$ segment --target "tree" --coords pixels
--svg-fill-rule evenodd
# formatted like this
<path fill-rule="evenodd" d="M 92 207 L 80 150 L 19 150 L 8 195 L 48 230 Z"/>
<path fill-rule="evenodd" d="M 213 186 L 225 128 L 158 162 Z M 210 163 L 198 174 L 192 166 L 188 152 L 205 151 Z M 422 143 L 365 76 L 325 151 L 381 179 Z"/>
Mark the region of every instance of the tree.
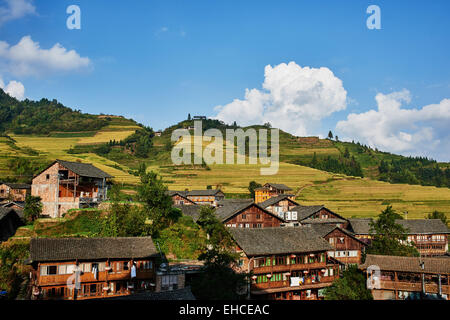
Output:
<path fill-rule="evenodd" d="M 343 155 L 345 158 L 349 158 L 350 156 L 349 150 L 348 147 L 346 147 Z"/>
<path fill-rule="evenodd" d="M 199 259 L 205 262 L 204 264 L 201 275 L 193 279 L 191 286 L 192 291 L 198 300 L 234 300 L 243 299 L 242 289 L 246 287 L 248 275 L 244 273 L 238 273 L 234 271 L 232 267 L 236 262 L 236 257 L 228 252 L 219 251 L 215 249 L 211 249 L 200 255 Z"/>
<path fill-rule="evenodd" d="M 326 288 L 324 294 L 326 300 L 374 300 L 370 290 L 366 288 L 366 279 L 363 273 L 354 265 L 349 265 L 347 270 L 343 271 L 343 276 L 333 282 L 332 286 Z"/>
<path fill-rule="evenodd" d="M 446 214 L 442 212 L 436 210 L 429 214 L 428 213 L 427 219 L 438 219 L 442 220 L 443 223 L 447 226 L 448 221 L 447 220 Z"/>
<path fill-rule="evenodd" d="M 204 206 L 200 209 L 200 214 L 197 222 L 207 235 L 207 249 L 199 256 L 199 260 L 204 261 L 203 273 L 192 282 L 192 290 L 194 294 L 198 299 L 221 300 L 234 300 L 243 297 L 239 292 L 246 286 L 247 275 L 243 273 L 236 273 L 232 267 L 236 266 L 238 255 L 232 251 L 234 241 L 224 225 L 216 216 L 212 207 Z"/>
<path fill-rule="evenodd" d="M 250 197 L 254 199 L 255 195 L 255 189 L 258 188 L 262 187 L 262 185 L 254 181 L 251 181 L 249 184 L 248 189 L 250 193 Z"/>
<path fill-rule="evenodd" d="M 190 121 L 191 120 L 191 116 L 189 112 L 188 115 L 188 116 L 187 120 Z"/>
<path fill-rule="evenodd" d="M 41 202 L 41 198 L 38 196 L 27 195 L 25 199 L 25 202 L 24 211 L 23 211 L 25 219 L 27 223 L 32 223 L 39 217 L 42 212 L 42 210 L 43 206 Z"/>
<path fill-rule="evenodd" d="M 337 135 L 335 137 L 336 142 L 337 141 L 339 141 L 339 139 Z"/>
<path fill-rule="evenodd" d="M 162 178 L 156 172 L 151 171 L 149 172 L 141 173 L 140 177 L 141 183 L 139 184 L 137 189 L 138 193 L 138 198 L 143 204 L 143 209 L 145 212 L 147 218 L 146 222 L 149 226 L 150 234 L 155 237 L 157 236 L 159 231 L 168 226 L 178 218 L 172 207 L 172 200 L 167 192 L 167 188 L 164 184 Z"/>
<path fill-rule="evenodd" d="M 419 253 L 413 244 L 409 244 L 406 242 L 407 238 L 407 230 L 401 225 L 395 222 L 396 219 L 402 219 L 402 216 L 396 212 L 391 206 L 387 206 L 379 215 L 377 220 L 374 222 L 370 222 L 370 229 L 371 243 L 366 250 L 366 254 L 390 255 L 399 256 L 419 256 Z"/>
<path fill-rule="evenodd" d="M 328 138 L 331 139 L 333 138 L 333 134 L 331 130 L 330 130 L 328 134 Z"/>

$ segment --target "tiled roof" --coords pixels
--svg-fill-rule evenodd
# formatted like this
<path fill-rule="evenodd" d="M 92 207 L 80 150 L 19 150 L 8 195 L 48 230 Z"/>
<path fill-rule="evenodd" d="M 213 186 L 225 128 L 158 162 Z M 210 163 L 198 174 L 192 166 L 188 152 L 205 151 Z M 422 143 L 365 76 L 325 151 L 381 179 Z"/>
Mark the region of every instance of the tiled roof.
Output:
<path fill-rule="evenodd" d="M 193 220 L 196 223 L 200 215 L 200 211 L 202 207 L 201 205 L 174 205 L 174 207 L 179 209 L 181 210 L 183 215 L 190 216 Z"/>
<path fill-rule="evenodd" d="M 270 186 L 276 189 L 281 190 L 282 190 L 286 191 L 293 190 L 284 184 L 267 183 L 263 186 Z"/>
<path fill-rule="evenodd" d="M 366 269 L 372 265 L 377 266 L 383 271 L 393 271 L 410 272 L 419 273 L 423 272 L 427 273 L 438 274 L 444 273 L 449 274 L 450 272 L 450 259 L 437 258 L 413 257 L 390 256 L 378 255 L 374 255 L 368 254 L 364 263 L 358 268 L 362 269 Z M 424 262 L 424 270 L 421 269 L 420 262 Z"/>
<path fill-rule="evenodd" d="M 396 220 L 396 224 L 397 223 L 401 225 L 405 228 L 409 229 L 409 234 L 427 234 L 446 233 L 450 233 L 446 225 L 439 219 L 423 219 L 405 220 L 399 219 L 401 220 Z"/>
<path fill-rule="evenodd" d="M 345 223 L 346 221 L 346 220 L 334 218 L 322 219 L 313 219 L 309 218 L 301 221 L 301 223 L 306 224 L 331 224 L 335 225 L 341 223 Z"/>
<path fill-rule="evenodd" d="M 304 206 L 300 205 L 290 209 L 290 211 L 296 211 L 297 213 L 297 217 L 298 221 L 304 220 L 305 219 L 324 208 L 324 206 L 323 205 L 309 206 Z"/>
<path fill-rule="evenodd" d="M 350 232 L 344 229 L 331 224 L 311 224 L 311 226 L 316 233 L 322 237 L 324 237 L 336 229 L 337 229 L 343 233 L 356 240 L 359 242 L 364 243 L 364 245 L 366 245 L 365 243 L 358 239 Z"/>
<path fill-rule="evenodd" d="M 12 208 L 4 207 L 0 207 L 0 220 L 1 220 L 11 213 L 16 213 L 19 218 L 23 218 L 23 210 L 20 210 Z"/>
<path fill-rule="evenodd" d="M 411 220 L 397 219 L 395 223 L 402 225 L 403 227 L 408 229 L 408 234 L 435 234 L 440 233 L 446 234 L 450 233 L 448 227 L 439 219 L 415 219 Z M 373 219 L 349 219 L 351 230 L 353 232 L 356 234 L 370 234 L 370 228 L 369 223 Z"/>
<path fill-rule="evenodd" d="M 96 167 L 89 163 L 72 162 L 60 160 L 56 160 L 59 164 L 68 169 L 81 176 L 87 177 L 100 178 L 111 178 L 112 176 Z"/>
<path fill-rule="evenodd" d="M 234 203 L 250 203 L 254 202 L 254 200 L 250 198 L 230 198 L 228 199 L 224 199 L 217 201 L 217 204 L 218 206 L 222 206 Z"/>
<path fill-rule="evenodd" d="M 349 223 L 349 227 L 353 233 L 358 234 L 369 234 L 370 232 L 370 228 L 369 223 L 374 220 L 370 218 L 350 218 L 348 219 Z"/>
<path fill-rule="evenodd" d="M 189 196 L 214 196 L 218 194 L 223 192 L 219 189 L 206 189 L 204 190 L 194 190 L 188 191 L 186 195 Z"/>
<path fill-rule="evenodd" d="M 316 233 L 311 227 L 305 226 L 301 227 L 255 228 L 228 228 L 229 231 L 239 247 L 249 256 L 273 254 L 303 253 L 308 252 L 332 250 L 333 248 L 330 244 Z"/>
<path fill-rule="evenodd" d="M 151 237 L 121 237 L 113 238 L 35 238 L 31 239 L 30 247 L 31 259 L 34 261 L 49 261 L 84 260 L 116 258 L 149 258 L 157 255 L 157 251 L 152 241 Z"/>
<path fill-rule="evenodd" d="M 2 184 L 4 184 L 8 186 L 12 189 L 31 189 L 31 185 L 30 184 L 20 183 L 12 183 L 6 182 Z"/>
<path fill-rule="evenodd" d="M 275 196 L 268 199 L 260 203 L 258 203 L 258 205 L 264 208 L 266 208 L 275 204 L 278 203 L 278 202 L 286 199 L 296 205 L 299 205 L 296 202 L 288 198 L 293 196 L 294 195 L 284 194 L 280 194 L 282 195 Z"/>
<path fill-rule="evenodd" d="M 237 202 L 230 202 L 220 207 L 216 208 L 215 213 L 218 218 L 223 222 L 227 220 L 236 214 L 249 207 L 253 205 L 257 207 L 268 214 L 275 217 L 280 220 L 284 222 L 284 220 L 278 216 L 270 212 L 256 204 L 251 200 L 252 201 L 248 201 L 244 202 L 245 201 Z"/>

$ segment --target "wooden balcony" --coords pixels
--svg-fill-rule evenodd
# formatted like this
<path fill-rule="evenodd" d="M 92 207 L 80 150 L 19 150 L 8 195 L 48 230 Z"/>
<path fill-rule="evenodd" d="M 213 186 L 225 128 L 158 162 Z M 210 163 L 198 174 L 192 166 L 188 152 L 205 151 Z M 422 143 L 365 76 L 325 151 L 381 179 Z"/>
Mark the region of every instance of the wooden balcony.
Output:
<path fill-rule="evenodd" d="M 413 292 L 422 292 L 422 283 L 420 282 L 393 281 L 385 281 L 381 280 L 380 283 L 380 288 L 387 290 L 393 290 Z M 425 283 L 425 292 L 429 293 L 438 294 L 438 284 L 434 283 Z M 450 295 L 450 285 L 442 284 L 442 293 L 445 294 Z"/>
<path fill-rule="evenodd" d="M 317 269 L 326 268 L 327 266 L 326 262 L 318 262 L 320 263 L 298 264 L 281 265 L 269 266 L 257 267 L 252 270 L 254 274 L 264 274 L 282 272 L 287 272 L 303 270 Z"/>
<path fill-rule="evenodd" d="M 329 286 L 336 279 L 338 279 L 338 276 L 327 276 L 325 277 L 321 277 L 320 281 L 316 281 L 312 282 L 312 279 L 307 279 L 304 284 L 300 284 L 299 286 L 290 286 L 290 280 L 278 281 L 269 281 L 264 283 L 252 284 L 251 287 L 252 293 L 257 294 L 272 292 L 277 292 L 295 290 L 306 290 L 314 288 L 321 288 Z"/>
<path fill-rule="evenodd" d="M 97 279 L 95 279 L 94 274 L 90 272 L 84 273 L 80 275 L 80 282 L 83 283 L 95 282 L 118 281 L 124 281 L 131 280 L 131 272 L 129 271 L 113 272 L 103 271 L 98 273 Z M 66 274 L 64 275 L 55 275 L 39 276 L 37 285 L 41 286 L 62 285 L 66 285 L 69 278 L 73 274 Z M 153 270 L 141 271 L 136 271 L 136 279 L 148 279 L 153 277 Z"/>

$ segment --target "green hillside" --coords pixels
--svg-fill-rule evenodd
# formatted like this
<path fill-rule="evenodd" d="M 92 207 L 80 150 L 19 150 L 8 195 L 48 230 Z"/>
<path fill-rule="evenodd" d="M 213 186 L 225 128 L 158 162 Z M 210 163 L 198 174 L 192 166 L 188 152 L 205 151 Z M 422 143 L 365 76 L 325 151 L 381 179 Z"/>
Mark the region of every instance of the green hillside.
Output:
<path fill-rule="evenodd" d="M 292 188 L 301 204 L 324 204 L 346 216 L 374 216 L 388 203 L 401 212 L 408 212 L 409 218 L 422 218 L 428 213 L 434 210 L 450 213 L 450 189 L 445 187 L 450 179 L 449 165 L 424 158 L 410 158 L 383 152 L 355 143 L 342 142 L 314 137 L 296 137 L 280 130 L 280 166 L 278 174 L 273 176 L 260 176 L 260 165 L 195 165 L 173 166 L 170 155 L 174 143 L 170 140 L 173 129 L 193 127 L 193 121 L 183 121 L 164 130 L 161 136 L 154 136 L 153 130 L 123 117 L 103 115 L 87 115 L 61 105 L 57 102 L 43 99 L 38 102 L 27 101 L 20 102 L 0 92 L 0 127 L 3 133 L 0 139 L 0 180 L 28 182 L 33 175 L 55 159 L 89 162 L 114 176 L 114 182 L 121 184 L 131 195 L 138 179 L 137 170 L 142 163 L 161 174 L 170 189 L 196 189 L 210 187 L 220 187 L 229 197 L 248 197 L 247 187 L 250 181 L 284 183 Z M 215 120 L 203 120 L 203 129 L 217 128 L 225 134 L 225 128 L 236 128 Z M 25 133 L 36 119 L 44 119 L 40 130 L 32 129 L 32 133 Z M 72 121 L 86 121 L 87 125 L 73 130 Z M 50 115 L 63 114 L 55 124 Z M 265 126 L 252 126 L 257 130 Z"/>

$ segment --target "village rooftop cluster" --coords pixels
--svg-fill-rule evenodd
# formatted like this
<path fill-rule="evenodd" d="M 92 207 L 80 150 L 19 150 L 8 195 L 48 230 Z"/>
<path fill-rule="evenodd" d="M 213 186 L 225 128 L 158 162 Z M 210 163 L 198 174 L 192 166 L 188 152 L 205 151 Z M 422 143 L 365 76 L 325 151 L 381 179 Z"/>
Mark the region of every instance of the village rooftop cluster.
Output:
<path fill-rule="evenodd" d="M 450 261 L 448 253 L 448 227 L 439 219 L 397 220 L 408 232 L 406 241 L 415 243 L 421 257 L 384 256 L 367 254 L 362 264 L 362 258 L 371 240 L 369 219 L 346 218 L 322 205 L 306 206 L 296 201 L 291 188 L 281 183 L 267 183 L 255 190 L 253 199 L 226 198 L 224 192 L 218 189 L 168 191 L 174 206 L 196 222 L 204 205 L 212 207 L 216 216 L 227 228 L 235 243 L 235 250 L 240 256 L 236 271 L 251 274 L 246 292 L 249 299 L 290 300 L 320 300 L 324 298 L 324 289 L 330 286 L 349 265 L 357 265 L 375 285 L 371 288 L 373 297 L 380 300 L 413 298 L 421 293 L 445 299 L 450 299 Z M 64 299 L 73 300 L 101 298 L 187 299 L 195 298 L 185 284 L 191 276 L 201 274 L 201 262 L 168 263 L 151 237 L 127 237 L 123 238 L 32 238 L 30 245 L 32 299 Z M 43 206 L 42 215 L 51 218 L 59 218 L 70 209 L 97 207 L 107 199 L 111 176 L 91 164 L 57 160 L 33 178 L 31 184 L 0 183 L 0 196 L 3 200 L 0 209 L 0 241 L 5 241 L 13 235 L 21 224 L 25 199 L 28 194 L 41 197 Z"/>

